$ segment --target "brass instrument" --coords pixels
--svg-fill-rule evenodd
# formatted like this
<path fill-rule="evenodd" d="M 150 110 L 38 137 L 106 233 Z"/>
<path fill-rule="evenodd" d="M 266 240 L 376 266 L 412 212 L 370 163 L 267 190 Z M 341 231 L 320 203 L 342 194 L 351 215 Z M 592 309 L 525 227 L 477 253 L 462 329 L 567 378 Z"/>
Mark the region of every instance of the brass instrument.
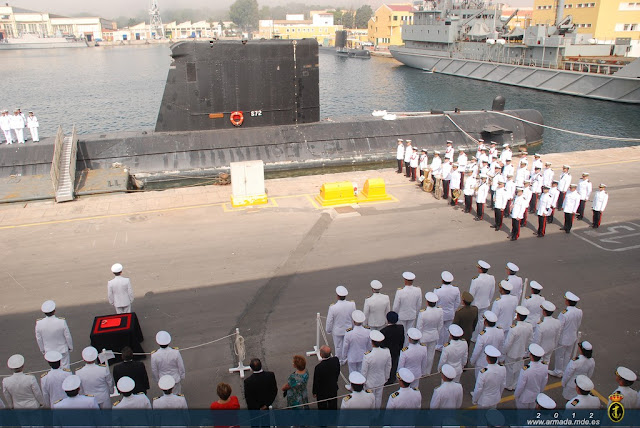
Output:
<path fill-rule="evenodd" d="M 454 200 L 458 200 L 462 193 L 462 190 L 458 189 L 454 189 L 452 192 L 452 193 Z"/>
<path fill-rule="evenodd" d="M 431 174 L 431 170 L 430 168 L 425 170 L 425 179 L 423 183 L 423 189 L 425 192 L 429 192 L 433 191 L 434 185 L 434 183 Z"/>

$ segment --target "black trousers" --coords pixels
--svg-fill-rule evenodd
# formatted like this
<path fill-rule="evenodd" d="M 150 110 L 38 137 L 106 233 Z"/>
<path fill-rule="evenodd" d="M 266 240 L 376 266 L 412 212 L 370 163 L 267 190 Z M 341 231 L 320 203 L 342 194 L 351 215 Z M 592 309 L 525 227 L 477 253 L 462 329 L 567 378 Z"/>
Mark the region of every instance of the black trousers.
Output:
<path fill-rule="evenodd" d="M 538 215 L 538 226 L 537 235 L 541 236 L 545 236 L 546 228 L 547 216 L 542 216 Z"/>
<path fill-rule="evenodd" d="M 410 167 L 411 171 L 411 181 L 416 181 L 417 167 Z"/>
<path fill-rule="evenodd" d="M 317 403 L 318 409 L 321 410 L 337 410 L 338 408 L 338 403 L 337 398 L 334 398 L 334 399 Z M 324 400 L 331 397 L 323 397 L 319 396 L 318 395 L 317 400 Z"/>
<path fill-rule="evenodd" d="M 565 220 L 563 229 L 568 233 L 569 233 L 572 227 L 574 218 L 574 214 L 572 213 L 564 213 Z"/>
<path fill-rule="evenodd" d="M 579 206 L 577 210 L 578 218 L 578 219 L 582 219 L 584 215 L 584 213 L 586 202 L 585 200 L 580 200 Z"/>
<path fill-rule="evenodd" d="M 538 195 L 537 193 L 532 193 L 532 195 L 529 206 L 529 212 L 531 213 L 535 212 L 537 203 Z"/>
<path fill-rule="evenodd" d="M 484 209 L 484 203 L 476 203 L 476 206 L 477 216 L 479 219 L 483 219 Z"/>
<path fill-rule="evenodd" d="M 498 229 L 502 227 L 503 221 L 503 210 L 501 209 L 494 208 L 495 220 L 495 228 Z"/>
<path fill-rule="evenodd" d="M 527 222 L 528 216 L 528 210 L 525 209 L 523 216 L 523 217 L 520 221 L 520 225 L 523 226 L 525 226 Z"/>
<path fill-rule="evenodd" d="M 520 232 L 520 219 L 512 218 L 512 222 L 511 239 L 513 240 L 517 240 L 519 236 Z"/>
<path fill-rule="evenodd" d="M 473 196 L 471 195 L 464 195 L 465 212 L 467 212 L 467 213 L 471 211 L 472 202 Z"/>
<path fill-rule="evenodd" d="M 547 221 L 549 224 L 553 223 L 554 220 L 555 208 L 552 208 L 551 214 L 548 216 Z"/>
<path fill-rule="evenodd" d="M 562 209 L 564 200 L 565 198 L 566 192 L 560 192 L 558 197 L 557 206 L 558 209 Z"/>
<path fill-rule="evenodd" d="M 593 226 L 594 228 L 598 228 L 600 226 L 602 217 L 602 211 L 599 211 L 593 210 Z"/>
<path fill-rule="evenodd" d="M 446 197 L 448 197 L 449 193 L 449 188 L 450 180 L 444 180 L 444 179 L 442 180 L 443 186 L 443 195 Z"/>
<path fill-rule="evenodd" d="M 410 169 L 411 171 L 410 162 L 404 162 L 405 165 L 406 177 L 410 177 Z"/>
<path fill-rule="evenodd" d="M 396 356 L 394 355 L 391 356 L 392 361 L 392 365 L 388 381 L 389 383 L 393 383 L 397 381 L 396 375 L 399 362 L 399 355 Z"/>
<path fill-rule="evenodd" d="M 494 207 L 494 203 L 495 191 L 491 190 L 493 191 L 490 191 L 490 203 L 492 209 Z"/>
<path fill-rule="evenodd" d="M 399 159 L 397 160 L 398 168 L 397 172 L 400 173 L 402 172 L 402 169 L 404 161 L 401 159 Z"/>
<path fill-rule="evenodd" d="M 509 214 L 511 211 L 512 200 L 510 199 L 508 200 L 507 200 L 505 208 L 505 213 Z"/>

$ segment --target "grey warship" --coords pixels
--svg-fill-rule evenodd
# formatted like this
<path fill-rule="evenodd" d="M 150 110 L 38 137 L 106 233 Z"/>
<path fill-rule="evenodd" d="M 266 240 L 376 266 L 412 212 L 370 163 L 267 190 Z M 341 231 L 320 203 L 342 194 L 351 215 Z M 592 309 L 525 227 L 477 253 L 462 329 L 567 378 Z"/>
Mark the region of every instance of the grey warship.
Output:
<path fill-rule="evenodd" d="M 542 115 L 537 110 L 473 111 L 434 111 L 425 113 L 390 115 L 394 120 L 370 117 L 320 121 L 318 45 L 313 39 L 295 40 L 212 41 L 184 41 L 171 45 L 172 62 L 154 131 L 146 131 L 91 135 L 67 135 L 67 147 L 62 131 L 54 138 L 44 139 L 38 144 L 0 150 L 0 177 L 40 175 L 45 179 L 64 170 L 71 178 L 77 192 L 81 174 L 110 170 L 118 166 L 142 181 L 151 181 L 173 176 L 206 176 L 228 171 L 231 161 L 264 160 L 266 172 L 273 171 L 377 163 L 395 159 L 395 138 L 412 139 L 418 147 L 429 149 L 443 146 L 447 139 L 458 145 L 468 145 L 474 142 L 468 136 L 517 145 L 533 144 L 542 141 L 542 127 L 523 122 L 518 117 L 534 123 L 542 123 Z M 62 169 L 60 162 L 71 163 Z M 503 110 L 498 102 L 495 109 Z"/>

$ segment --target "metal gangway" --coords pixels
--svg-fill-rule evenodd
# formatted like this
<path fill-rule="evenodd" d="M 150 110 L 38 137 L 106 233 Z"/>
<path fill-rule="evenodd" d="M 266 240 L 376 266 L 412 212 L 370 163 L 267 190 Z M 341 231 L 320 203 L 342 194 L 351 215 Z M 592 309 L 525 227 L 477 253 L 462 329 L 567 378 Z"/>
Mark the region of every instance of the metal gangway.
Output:
<path fill-rule="evenodd" d="M 51 179 L 54 189 L 55 199 L 56 203 L 74 200 L 75 180 L 76 170 L 77 148 L 78 141 L 75 124 L 72 129 L 71 135 L 65 136 L 61 126 L 59 126 L 54 143 L 54 151 L 51 169 Z"/>

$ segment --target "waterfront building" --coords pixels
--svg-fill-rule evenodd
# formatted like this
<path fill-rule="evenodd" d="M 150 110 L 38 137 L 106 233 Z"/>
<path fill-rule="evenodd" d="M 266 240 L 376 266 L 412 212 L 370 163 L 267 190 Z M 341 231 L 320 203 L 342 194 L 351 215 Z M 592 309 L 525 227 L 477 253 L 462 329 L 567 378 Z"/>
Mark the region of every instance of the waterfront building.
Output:
<path fill-rule="evenodd" d="M 532 20 L 533 7 L 521 7 L 517 8 L 513 7 L 511 8 L 503 8 L 501 18 L 504 21 L 510 17 L 514 12 L 515 14 L 508 23 L 508 27 L 511 31 L 515 28 L 527 29 L 531 24 Z"/>
<path fill-rule="evenodd" d="M 410 4 L 384 4 L 375 11 L 373 18 L 372 16 L 368 23 L 368 40 L 377 47 L 387 47 L 393 45 L 403 45 L 402 34 L 402 25 L 411 25 L 413 21 L 414 7 Z"/>
<path fill-rule="evenodd" d="M 343 29 L 343 25 L 334 25 L 334 18 L 332 13 L 315 13 L 310 20 L 305 20 L 303 14 L 292 14 L 286 15 L 286 20 L 259 20 L 259 26 L 258 37 L 268 39 L 276 38 L 287 39 L 315 38 L 321 46 L 335 46 L 335 32 Z"/>

